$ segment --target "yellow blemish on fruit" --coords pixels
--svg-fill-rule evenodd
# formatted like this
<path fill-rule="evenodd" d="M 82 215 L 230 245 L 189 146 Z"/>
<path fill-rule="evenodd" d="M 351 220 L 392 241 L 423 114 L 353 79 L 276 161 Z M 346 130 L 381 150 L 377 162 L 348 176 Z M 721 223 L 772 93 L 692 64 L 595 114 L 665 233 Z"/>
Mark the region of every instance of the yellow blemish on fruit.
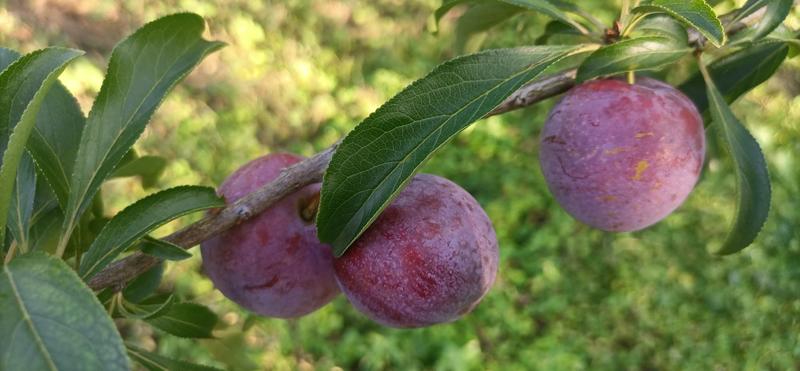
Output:
<path fill-rule="evenodd" d="M 603 202 L 612 202 L 616 200 L 617 198 L 616 196 L 610 195 L 606 195 L 599 198 Z"/>
<path fill-rule="evenodd" d="M 654 133 L 652 132 L 640 132 L 635 135 L 636 140 L 637 139 L 639 139 L 650 136 L 654 136 Z"/>
<path fill-rule="evenodd" d="M 643 160 L 637 163 L 635 171 L 635 175 L 630 179 L 637 181 L 642 179 L 641 178 L 645 170 L 649 167 L 649 163 L 647 161 Z"/>
<path fill-rule="evenodd" d="M 628 150 L 628 148 L 626 147 L 616 147 L 609 150 L 605 150 L 604 153 L 604 155 L 610 156 L 611 155 L 615 155 Z"/>

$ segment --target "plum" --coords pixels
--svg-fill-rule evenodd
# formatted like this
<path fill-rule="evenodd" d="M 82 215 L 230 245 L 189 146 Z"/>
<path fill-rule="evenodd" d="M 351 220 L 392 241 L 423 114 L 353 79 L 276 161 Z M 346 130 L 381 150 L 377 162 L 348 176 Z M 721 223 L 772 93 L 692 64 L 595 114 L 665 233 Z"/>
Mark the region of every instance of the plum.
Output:
<path fill-rule="evenodd" d="M 548 187 L 561 206 L 577 220 L 599 229 L 618 232 L 639 230 L 660 221 L 681 205 L 696 184 L 704 162 L 705 140 L 703 122 L 696 108 L 689 98 L 668 84 L 649 78 L 638 78 L 634 85 L 618 79 L 605 79 L 586 82 L 570 90 L 551 111 L 541 134 L 540 162 Z"/>
<path fill-rule="evenodd" d="M 452 321 L 471 311 L 489 290 L 495 279 L 498 261 L 498 249 L 496 237 L 490 220 L 475 199 L 467 192 L 449 180 L 433 175 L 420 174 L 416 176 L 344 255 L 334 261 L 336 277 L 342 290 L 353 305 L 368 317 L 383 325 L 402 328 L 419 327 Z"/>
<path fill-rule="evenodd" d="M 319 197 L 320 183 L 305 187 L 279 201 L 260 214 L 201 244 L 204 270 L 216 287 L 228 298 L 251 311 L 266 316 L 286 318 L 298 317 L 310 313 L 328 303 L 340 292 L 335 280 L 333 266 L 333 257 L 330 247 L 318 241 L 312 218 L 304 217 L 304 210 Z M 282 169 L 303 159 L 292 154 L 281 153 L 267 155 L 254 160 L 240 168 L 227 178 L 218 190 L 228 203 L 232 203 L 277 177 Z"/>

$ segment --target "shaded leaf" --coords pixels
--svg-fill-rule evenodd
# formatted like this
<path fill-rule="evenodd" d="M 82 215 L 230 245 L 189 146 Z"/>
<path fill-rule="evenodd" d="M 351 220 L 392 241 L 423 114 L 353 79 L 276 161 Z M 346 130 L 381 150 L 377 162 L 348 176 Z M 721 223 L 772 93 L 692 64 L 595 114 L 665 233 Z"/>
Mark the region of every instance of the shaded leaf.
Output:
<path fill-rule="evenodd" d="M 780 26 L 789 14 L 794 4 L 794 0 L 772 0 L 770 1 L 755 1 L 760 5 L 759 8 L 765 5 L 767 8 L 763 16 L 755 26 L 737 34 L 737 40 L 758 40 L 768 35 L 779 26 Z"/>
<path fill-rule="evenodd" d="M 512 5 L 496 2 L 486 2 L 484 3 L 479 3 L 469 8 L 458 20 L 456 24 L 456 36 L 455 49 L 460 52 L 470 49 L 479 49 L 476 47 L 470 47 L 471 41 L 476 34 L 487 30 L 524 11 L 524 9 Z"/>
<path fill-rule="evenodd" d="M 181 216 L 194 212 L 211 208 L 224 206 L 224 201 L 217 196 L 213 188 L 196 186 L 181 186 L 155 193 L 138 201 L 121 211 L 106 224 L 84 255 L 80 265 L 79 273 L 81 277 L 87 280 L 106 266 L 123 251 L 151 231 L 164 224 Z"/>
<path fill-rule="evenodd" d="M 634 8 L 632 12 L 645 13 L 656 13 L 663 12 L 696 29 L 712 43 L 718 47 L 722 46 L 726 40 L 726 36 L 722 24 L 713 9 L 703 0 L 652 0 L 644 2 L 641 6 Z"/>
<path fill-rule="evenodd" d="M 217 317 L 211 310 L 204 306 L 192 303 L 180 303 L 173 304 L 168 312 L 156 318 L 146 320 L 148 323 L 161 330 L 176 336 L 187 338 L 212 338 L 212 331 L 218 321 Z"/>
<path fill-rule="evenodd" d="M 537 76 L 549 66 L 568 55 L 579 51 L 583 47 L 545 47 L 541 46 L 494 50 L 458 58 L 442 64 L 427 76 L 417 81 L 391 99 L 349 133 L 337 149 L 324 176 L 320 208 L 317 219 L 319 239 L 333 245 L 335 255 L 340 256 L 349 246 L 374 220 L 411 178 L 424 161 L 460 131 L 489 112 L 520 87 Z"/>
<path fill-rule="evenodd" d="M 85 119 L 77 101 L 60 82 L 56 82 L 47 93 L 36 117 L 36 123 L 25 146 L 35 161 L 39 169 L 56 196 L 60 206 L 64 209 L 69 191 L 69 176 L 72 172 L 73 163 L 78 149 L 81 133 L 85 124 Z M 5 67 L 4 63 L 10 63 L 19 58 L 19 54 L 11 50 L 0 48 L 0 71 Z"/>
<path fill-rule="evenodd" d="M 35 124 L 36 116 L 47 92 L 68 63 L 81 55 L 81 51 L 62 48 L 47 48 L 29 54 L 16 60 L 0 74 L 0 112 L 5 112 L 0 117 L 0 153 L 2 157 L 0 164 L 0 226 L 5 226 L 18 167 L 25 149 L 25 145 Z M 4 239 L 5 228 L 0 228 L 0 240 Z"/>
<path fill-rule="evenodd" d="M 716 60 L 707 67 L 716 84 L 717 89 L 729 104 L 739 97 L 765 81 L 774 74 L 787 56 L 789 48 L 785 43 L 775 42 L 759 43 Z M 698 73 L 680 85 L 679 89 L 692 99 L 700 112 L 705 112 L 708 108 L 707 90 L 702 74 Z"/>
<path fill-rule="evenodd" d="M 178 261 L 186 259 L 192 256 L 189 252 L 178 246 L 163 240 L 158 239 L 146 236 L 142 240 L 140 244 L 140 249 L 143 253 L 166 260 Z"/>
<path fill-rule="evenodd" d="M 625 40 L 601 47 L 589 56 L 578 69 L 576 80 L 580 82 L 600 76 L 613 75 L 633 71 L 656 69 L 665 66 L 674 62 L 693 51 L 685 45 L 679 45 L 671 38 L 659 36 L 644 36 L 637 38 Z"/>
<path fill-rule="evenodd" d="M 164 270 L 165 263 L 163 261 L 138 276 L 130 282 L 128 284 L 122 292 L 125 299 L 131 302 L 138 303 L 144 300 L 154 292 L 159 286 L 161 282 Z"/>
<path fill-rule="evenodd" d="M 24 153 L 19 165 L 9 210 L 8 225 L 10 231 L 17 242 L 20 252 L 28 252 L 29 243 L 29 235 L 30 225 L 32 217 L 36 192 L 36 171 L 32 160 L 29 155 Z"/>
<path fill-rule="evenodd" d="M 512 9 L 512 15 L 524 10 L 529 10 L 539 12 L 563 23 L 583 34 L 589 33 L 584 26 L 572 19 L 562 10 L 566 8 L 573 11 L 578 11 L 577 7 L 571 4 L 563 2 L 556 2 L 544 0 L 444 0 L 442 4 L 435 12 L 435 20 L 437 24 L 444 15 L 457 5 L 471 3 L 483 12 L 487 12 L 487 18 L 495 18 L 496 16 L 491 13 L 498 14 L 497 9 L 505 9 L 508 13 L 508 9 Z M 473 12 L 475 21 L 478 21 L 478 12 Z M 505 2 L 509 6 L 503 6 Z"/>
<path fill-rule="evenodd" d="M 176 299 L 172 294 L 166 294 L 147 299 L 147 303 L 133 303 L 122 299 L 119 308 L 122 315 L 129 318 L 140 319 L 149 319 L 156 318 L 166 313 L 170 310 Z"/>
<path fill-rule="evenodd" d="M 723 245 L 716 253 L 721 254 L 730 254 L 738 252 L 751 244 L 755 239 L 766 221 L 769 212 L 771 196 L 771 187 L 766 162 L 760 147 L 754 138 L 734 115 L 725 99 L 715 86 L 712 77 L 708 74 L 704 74 L 710 106 L 709 108 L 713 122 L 712 126 L 721 138 L 721 143 L 731 157 L 734 163 L 737 182 L 737 201 L 734 222 Z"/>
<path fill-rule="evenodd" d="M 113 323 L 93 293 L 63 261 L 35 252 L 20 256 L 4 267 L 0 282 L 0 332 L 7 335 L 0 337 L 0 370 L 128 370 L 129 366 L 121 338 Z"/>
<path fill-rule="evenodd" d="M 216 371 L 217 369 L 209 366 L 199 365 L 177 360 L 174 360 L 145 350 L 131 345 L 126 345 L 130 358 L 149 370 L 154 371 L 170 370 L 173 371 Z"/>
<path fill-rule="evenodd" d="M 144 188 L 149 188 L 154 187 L 168 164 L 165 158 L 158 156 L 143 156 L 131 160 L 131 161 L 117 168 L 111 176 L 111 178 L 137 176 L 141 177 L 141 183 Z"/>
<path fill-rule="evenodd" d="M 63 249 L 81 214 L 88 208 L 100 186 L 123 158 L 140 135 L 158 106 L 174 85 L 185 77 L 205 56 L 221 47 L 223 43 L 206 41 L 200 37 L 205 27 L 203 19 L 195 14 L 182 13 L 164 17 L 145 25 L 114 48 L 108 67 L 108 72 L 90 113 L 83 131 L 73 173 L 70 180 L 70 191 L 59 249 Z"/>

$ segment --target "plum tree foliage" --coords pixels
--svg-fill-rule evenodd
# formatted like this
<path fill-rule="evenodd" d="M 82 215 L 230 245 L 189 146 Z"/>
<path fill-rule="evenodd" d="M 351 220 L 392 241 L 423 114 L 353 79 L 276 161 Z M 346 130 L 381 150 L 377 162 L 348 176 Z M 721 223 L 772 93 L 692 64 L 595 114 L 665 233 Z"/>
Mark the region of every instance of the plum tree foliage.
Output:
<path fill-rule="evenodd" d="M 392 98 L 331 148 L 305 160 L 290 154 L 270 154 L 243 166 L 218 189 L 186 186 L 155 192 L 108 219 L 104 214 L 100 187 L 107 178 L 138 175 L 151 186 L 163 167 L 163 159 L 135 154 L 132 147 L 169 91 L 209 54 L 225 45 L 203 39 L 204 19 L 190 12 L 168 15 L 145 25 L 114 47 L 100 93 L 87 117 L 57 76 L 83 52 L 53 46 L 24 55 L 0 47 L 0 247 L 5 261 L 0 281 L 0 332 L 13 335 L 0 337 L 0 369 L 129 369 L 133 360 L 149 368 L 192 367 L 127 345 L 111 318 L 145 322 L 169 334 L 184 337 L 210 337 L 218 318 L 211 310 L 169 294 L 157 293 L 164 260 L 181 260 L 201 240 L 205 271 L 221 292 L 244 307 L 264 316 L 298 317 L 327 304 L 341 289 L 359 311 L 383 325 L 417 327 L 456 320 L 474 308 L 494 283 L 499 250 L 491 222 L 475 200 L 455 183 L 432 175 L 415 175 L 423 164 L 459 132 L 481 118 L 534 104 L 572 88 L 553 109 L 541 137 L 541 164 L 552 193 L 567 212 L 593 227 L 623 232 L 646 227 L 671 214 L 689 194 L 701 173 L 704 157 L 704 126 L 733 161 L 737 183 L 733 224 L 718 254 L 736 253 L 752 243 L 766 220 L 771 199 L 766 161 L 756 140 L 730 110 L 729 103 L 769 78 L 798 47 L 798 34 L 783 23 L 793 5 L 793 0 L 747 1 L 741 8 L 719 17 L 708 1 L 624 0 L 617 21 L 605 26 L 577 4 L 552 0 L 444 0 L 434 17 L 437 22 L 454 7 L 466 9 L 456 21 L 460 49 L 472 35 L 515 15 L 535 11 L 553 19 L 535 45 L 483 51 L 448 60 Z M 194 238 L 154 239 L 149 233 L 172 219 L 207 209 L 205 218 L 182 232 Z M 698 71 L 677 89 L 644 75 L 664 76 L 681 60 L 695 58 Z"/>

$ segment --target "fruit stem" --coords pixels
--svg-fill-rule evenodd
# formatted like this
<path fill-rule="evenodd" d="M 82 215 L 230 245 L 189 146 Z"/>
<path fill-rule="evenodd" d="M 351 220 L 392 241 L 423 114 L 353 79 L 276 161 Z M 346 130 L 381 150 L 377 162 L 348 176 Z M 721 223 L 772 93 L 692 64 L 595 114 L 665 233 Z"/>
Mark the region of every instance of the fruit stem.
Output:
<path fill-rule="evenodd" d="M 628 71 L 627 74 L 627 81 L 630 85 L 634 85 L 635 83 L 635 75 L 634 71 Z"/>
<path fill-rule="evenodd" d="M 300 211 L 300 215 L 303 220 L 309 223 L 313 222 L 316 216 L 319 207 L 320 199 L 320 193 L 318 192 L 311 197 L 303 201 L 301 205 Z"/>

